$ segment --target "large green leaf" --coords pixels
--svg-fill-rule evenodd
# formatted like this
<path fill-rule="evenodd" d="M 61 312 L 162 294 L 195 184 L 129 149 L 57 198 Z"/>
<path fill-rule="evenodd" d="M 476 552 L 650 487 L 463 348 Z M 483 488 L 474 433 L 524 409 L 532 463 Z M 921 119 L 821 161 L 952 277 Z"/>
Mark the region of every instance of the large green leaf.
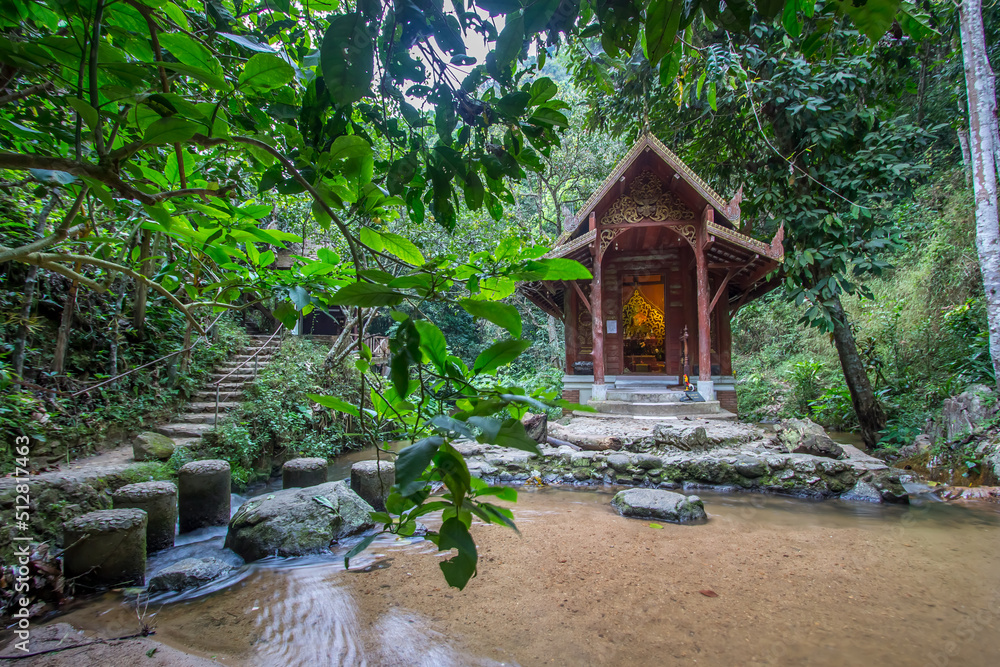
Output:
<path fill-rule="evenodd" d="M 266 91 L 285 85 L 294 78 L 295 72 L 293 67 L 280 57 L 272 53 L 258 53 L 248 61 L 239 77 L 238 84 L 240 88 L 258 91 Z"/>
<path fill-rule="evenodd" d="M 384 249 L 391 254 L 408 263 L 417 266 L 421 266 L 425 263 L 425 259 L 419 249 L 408 239 L 400 235 L 389 232 L 383 232 L 381 235 Z"/>
<path fill-rule="evenodd" d="M 495 343 L 478 355 L 474 364 L 474 372 L 492 374 L 499 368 L 513 361 L 531 345 L 531 341 L 519 340 L 506 340 Z"/>
<path fill-rule="evenodd" d="M 888 30 L 892 26 L 900 6 L 900 0 L 871 0 L 858 4 L 853 0 L 843 0 L 838 3 L 843 12 L 849 15 L 861 32 L 874 42 L 878 41 Z"/>
<path fill-rule="evenodd" d="M 152 145 L 167 144 L 187 141 L 201 129 L 200 125 L 191 121 L 187 121 L 173 116 L 168 116 L 160 119 L 152 123 L 146 130 L 143 141 L 144 145 Z"/>
<path fill-rule="evenodd" d="M 323 40 L 320 55 L 320 61 L 324 80 L 329 91 L 331 99 L 340 104 L 355 103 L 369 93 L 373 75 L 374 42 L 364 17 L 359 13 L 355 13 L 336 17 L 331 21 Z"/>
<path fill-rule="evenodd" d="M 440 329 L 431 322 L 424 320 L 414 321 L 417 330 L 420 336 L 420 348 L 427 356 L 439 372 L 443 373 L 446 367 L 447 353 L 446 341 L 444 336 Z"/>
<path fill-rule="evenodd" d="M 589 270 L 577 261 L 563 258 L 541 259 L 541 263 L 545 265 L 545 273 L 544 280 L 550 281 L 565 280 L 592 279 L 593 275 Z"/>
<path fill-rule="evenodd" d="M 430 464 L 439 447 L 445 442 L 443 438 L 438 436 L 432 436 L 415 442 L 401 450 L 395 463 L 395 478 L 399 493 L 403 496 L 409 496 L 423 488 L 424 484 L 419 478 Z"/>
<path fill-rule="evenodd" d="M 538 444 L 528 436 L 522 422 L 515 419 L 508 419 L 503 424 L 492 441 L 492 443 L 501 446 L 514 448 L 534 453 L 539 453 Z"/>
<path fill-rule="evenodd" d="M 403 295 L 383 285 L 373 283 L 358 282 L 348 284 L 336 292 L 330 299 L 330 303 L 334 305 L 355 306 L 366 308 L 397 305 L 403 301 Z"/>
<path fill-rule="evenodd" d="M 159 34 L 159 41 L 162 47 L 166 48 L 179 62 L 190 67 L 195 67 L 221 79 L 223 71 L 221 63 L 207 47 L 188 35 L 178 32 L 169 32 Z"/>
<path fill-rule="evenodd" d="M 359 411 L 357 407 L 338 398 L 331 396 L 326 396 L 311 394 L 306 394 L 309 399 L 323 406 L 339 412 L 351 415 L 355 417 L 359 417 Z"/>
<path fill-rule="evenodd" d="M 478 556 L 475 543 L 465 524 L 455 516 L 443 522 L 438 537 L 438 548 L 443 551 L 454 548 L 458 550 L 458 554 L 451 559 L 441 562 L 440 566 L 449 585 L 462 590 L 476 572 Z"/>
<path fill-rule="evenodd" d="M 507 330 L 516 338 L 520 338 L 522 331 L 522 318 L 515 307 L 507 304 L 491 301 L 485 301 L 466 298 L 459 301 L 461 307 L 474 317 L 484 319 Z"/>
<path fill-rule="evenodd" d="M 676 39 L 685 0 L 650 0 L 647 10 L 645 25 L 645 32 L 646 54 L 651 65 L 655 65 L 672 49 Z"/>

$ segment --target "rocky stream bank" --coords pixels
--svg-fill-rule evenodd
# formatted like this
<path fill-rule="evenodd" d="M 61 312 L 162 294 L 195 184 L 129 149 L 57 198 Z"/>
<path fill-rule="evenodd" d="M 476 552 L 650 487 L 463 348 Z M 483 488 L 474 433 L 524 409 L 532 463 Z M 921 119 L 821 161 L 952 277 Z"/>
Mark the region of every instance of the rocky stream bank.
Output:
<path fill-rule="evenodd" d="M 540 454 L 470 442 L 460 442 L 455 447 L 465 455 L 471 473 L 493 483 L 535 483 L 573 485 L 619 485 L 677 489 L 711 488 L 720 491 L 750 491 L 778 493 L 813 498 L 836 498 L 874 502 L 907 502 L 907 485 L 919 482 L 914 473 L 892 467 L 854 447 L 833 442 L 818 425 L 800 419 L 780 423 L 772 434 L 754 425 L 713 420 L 677 419 L 660 423 L 640 420 L 575 417 L 548 426 L 549 442 L 564 442 L 559 446 L 540 444 Z"/>

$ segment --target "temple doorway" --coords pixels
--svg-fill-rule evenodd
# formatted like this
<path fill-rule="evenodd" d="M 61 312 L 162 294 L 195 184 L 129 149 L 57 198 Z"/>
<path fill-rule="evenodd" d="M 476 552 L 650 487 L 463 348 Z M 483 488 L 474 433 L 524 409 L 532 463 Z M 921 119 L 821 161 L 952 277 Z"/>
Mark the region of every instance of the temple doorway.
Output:
<path fill-rule="evenodd" d="M 661 274 L 645 275 L 636 275 L 624 274 L 622 282 L 622 335 L 625 372 L 630 373 L 644 373 L 661 374 L 665 373 L 666 350 L 665 339 L 666 324 L 664 315 L 665 297 L 665 280 Z"/>

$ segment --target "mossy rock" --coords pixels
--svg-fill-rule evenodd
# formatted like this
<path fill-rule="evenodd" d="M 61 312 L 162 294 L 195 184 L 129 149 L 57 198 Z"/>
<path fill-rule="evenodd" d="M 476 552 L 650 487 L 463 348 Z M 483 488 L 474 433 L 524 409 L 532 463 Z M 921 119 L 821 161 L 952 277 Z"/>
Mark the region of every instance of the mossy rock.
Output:
<path fill-rule="evenodd" d="M 166 436 L 152 432 L 145 432 L 138 435 L 133 442 L 133 456 L 136 461 L 166 461 L 173 455 L 176 445 L 172 439 Z"/>

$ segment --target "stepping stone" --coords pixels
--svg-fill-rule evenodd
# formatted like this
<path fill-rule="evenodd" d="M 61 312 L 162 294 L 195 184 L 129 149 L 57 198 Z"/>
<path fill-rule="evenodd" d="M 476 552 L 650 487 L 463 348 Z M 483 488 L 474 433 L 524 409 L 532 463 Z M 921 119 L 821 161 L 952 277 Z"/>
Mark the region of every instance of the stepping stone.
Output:
<path fill-rule="evenodd" d="M 110 587 L 141 585 L 145 583 L 147 513 L 139 509 L 123 509 L 100 510 L 84 514 L 63 524 L 65 551 L 63 555 L 64 577 L 76 579 L 75 584 L 87 587 Z"/>
<path fill-rule="evenodd" d="M 282 468 L 282 485 L 283 489 L 310 487 L 326 483 L 328 474 L 328 461 L 324 458 L 297 458 L 285 462 Z"/>
<path fill-rule="evenodd" d="M 154 481 L 131 484 L 121 487 L 112 494 L 114 509 L 124 509 L 133 508 L 145 511 L 147 516 L 146 539 L 146 546 L 148 553 L 173 546 L 177 519 L 177 488 L 174 483 L 163 481 Z"/>
<path fill-rule="evenodd" d="M 351 489 L 378 511 L 385 511 L 385 501 L 395 481 L 395 468 L 393 462 L 372 460 L 353 463 L 351 471 Z"/>
<path fill-rule="evenodd" d="M 229 463 L 223 460 L 200 460 L 183 465 L 178 472 L 178 481 L 179 529 L 182 534 L 207 526 L 225 525 L 229 523 L 231 506 L 231 473 Z"/>

